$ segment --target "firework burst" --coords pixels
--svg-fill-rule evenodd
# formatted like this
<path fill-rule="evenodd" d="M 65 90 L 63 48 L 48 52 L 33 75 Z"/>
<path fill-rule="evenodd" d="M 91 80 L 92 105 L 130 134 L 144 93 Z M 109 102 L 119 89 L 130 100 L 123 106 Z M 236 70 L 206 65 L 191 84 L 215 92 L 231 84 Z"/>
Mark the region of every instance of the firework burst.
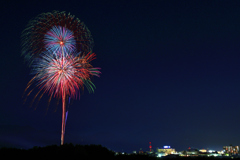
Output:
<path fill-rule="evenodd" d="M 60 53 L 60 54 L 65 53 L 74 53 L 76 49 L 76 42 L 74 38 L 73 32 L 64 27 L 58 26 L 53 26 L 51 30 L 47 32 L 44 38 L 45 45 L 46 49 L 51 51 L 51 52 L 55 54 Z"/>
<path fill-rule="evenodd" d="M 66 99 L 70 98 L 77 99 L 80 95 L 80 89 L 87 88 L 89 92 L 93 92 L 95 87 L 91 80 L 91 76 L 99 76 L 100 73 L 99 68 L 95 68 L 89 63 L 97 57 L 92 51 L 93 41 L 90 32 L 80 20 L 76 19 L 72 16 L 63 12 L 55 11 L 51 13 L 45 13 L 40 15 L 29 23 L 27 28 L 23 32 L 23 47 L 22 54 L 29 63 L 34 77 L 29 82 L 25 91 L 29 89 L 32 84 L 36 82 L 36 87 L 40 89 L 35 96 L 33 102 L 38 96 L 40 100 L 44 93 L 49 94 L 49 101 L 53 98 L 62 99 L 62 120 L 61 143 L 62 145 L 64 142 L 64 138 L 67 112 L 66 111 Z M 27 96 L 31 94 L 33 89 L 28 92 Z"/>
<path fill-rule="evenodd" d="M 94 86 L 92 83 L 86 83 L 86 81 L 90 81 L 91 76 L 99 76 L 100 71 L 98 70 L 101 68 L 93 68 L 90 62 L 94 59 L 96 55 L 90 52 L 86 55 L 78 56 L 74 56 L 70 54 L 67 54 L 64 56 L 60 54 L 56 55 L 48 52 L 40 55 L 33 63 L 32 74 L 35 75 L 30 82 L 28 86 L 30 87 L 34 81 L 38 81 L 37 86 L 43 93 L 47 93 L 51 96 L 49 97 L 62 98 L 63 93 L 66 97 L 70 97 L 76 100 L 79 94 L 79 90 L 85 85 L 88 89 L 90 88 L 93 92 Z"/>
<path fill-rule="evenodd" d="M 57 50 L 61 49 L 64 44 L 63 50 L 67 51 L 68 50 L 73 51 L 71 50 L 75 49 L 76 53 L 82 53 L 86 54 L 92 51 L 93 45 L 93 39 L 91 33 L 84 23 L 79 20 L 69 13 L 56 11 L 52 11 L 54 12 L 43 13 L 39 15 L 35 18 L 29 22 L 26 28 L 22 33 L 22 54 L 27 62 L 31 65 L 34 59 L 39 56 L 43 52 L 49 49 L 53 50 Z"/>

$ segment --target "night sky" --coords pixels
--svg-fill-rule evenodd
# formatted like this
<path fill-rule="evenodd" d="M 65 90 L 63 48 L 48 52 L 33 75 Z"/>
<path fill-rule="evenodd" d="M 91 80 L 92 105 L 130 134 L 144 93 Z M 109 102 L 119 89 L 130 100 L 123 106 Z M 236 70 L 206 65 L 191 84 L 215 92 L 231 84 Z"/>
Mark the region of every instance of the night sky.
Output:
<path fill-rule="evenodd" d="M 167 0 L 125 1 L 121 0 L 97 1 L 86 0 L 50 1 L 12 1 L 4 0 L 0 2 L 1 18 L 1 28 L 0 89 L 0 147 L 32 148 L 33 146 L 60 145 L 61 127 L 61 103 L 57 106 L 57 101 L 53 100 L 48 107 L 47 95 L 31 107 L 30 103 L 33 96 L 29 96 L 25 104 L 22 96 L 26 87 L 32 76 L 29 68 L 21 55 L 21 33 L 31 19 L 44 12 L 50 12 L 54 10 L 70 12 L 86 24 L 92 34 L 95 44 L 93 50 L 97 55 L 97 59 L 92 62 L 94 67 L 101 67 L 101 78 L 95 77 L 92 80 L 96 87 L 94 94 L 89 94 L 86 89 L 81 95 L 80 100 L 75 100 L 71 102 L 66 126 L 65 143 L 82 144 L 99 144 L 114 151 L 120 151 L 129 152 L 142 150 L 146 151 L 150 141 L 154 150 L 165 145 L 170 145 L 178 151 L 185 150 L 189 147 L 221 150 L 224 145 L 240 145 L 240 121 L 239 117 L 240 107 L 240 1 L 214 0 L 199 1 Z"/>

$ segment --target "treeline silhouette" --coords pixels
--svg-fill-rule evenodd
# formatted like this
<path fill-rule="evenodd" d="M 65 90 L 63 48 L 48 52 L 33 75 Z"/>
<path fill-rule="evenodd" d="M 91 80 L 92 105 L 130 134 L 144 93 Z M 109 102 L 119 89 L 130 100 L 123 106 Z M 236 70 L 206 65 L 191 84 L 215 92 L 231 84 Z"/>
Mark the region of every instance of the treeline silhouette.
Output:
<path fill-rule="evenodd" d="M 41 159 L 52 158 L 56 159 L 58 158 L 72 160 L 97 160 L 101 159 L 106 160 L 148 160 L 153 160 L 157 159 L 155 157 L 151 157 L 147 155 L 117 155 L 112 151 L 107 149 L 107 148 L 100 145 L 74 145 L 70 143 L 71 144 L 65 144 L 60 146 L 56 145 L 52 145 L 43 147 L 34 147 L 30 149 L 26 150 L 25 149 L 9 148 L 0 148 L 0 154 L 3 159 L 15 158 L 34 159 Z"/>
<path fill-rule="evenodd" d="M 152 155 L 133 154 L 127 155 L 129 154 L 117 154 L 114 152 L 100 145 L 74 145 L 70 143 L 71 144 L 65 144 L 60 146 L 54 145 L 47 146 L 43 147 L 34 147 L 30 149 L 26 150 L 27 149 L 7 148 L 0 148 L 0 151 L 1 159 L 7 159 L 12 158 L 17 159 L 21 158 L 28 159 L 47 159 L 51 158 L 58 159 L 58 158 L 72 160 L 127 160 L 151 160 L 170 159 L 191 160 L 217 160 L 220 158 L 208 157 L 188 157 L 166 158 L 168 157 L 162 158 L 158 158 Z"/>

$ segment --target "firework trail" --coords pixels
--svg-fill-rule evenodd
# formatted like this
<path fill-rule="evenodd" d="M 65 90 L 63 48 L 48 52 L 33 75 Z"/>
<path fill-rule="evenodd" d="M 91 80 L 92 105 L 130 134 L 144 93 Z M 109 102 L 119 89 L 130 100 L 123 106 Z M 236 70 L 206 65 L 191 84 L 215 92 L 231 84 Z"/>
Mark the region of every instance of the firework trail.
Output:
<path fill-rule="evenodd" d="M 29 82 L 25 91 L 29 89 L 32 84 L 36 82 L 36 86 L 39 90 L 33 100 L 37 97 L 41 98 L 46 92 L 49 96 L 49 101 L 53 97 L 62 100 L 62 120 L 61 141 L 62 145 L 64 142 L 64 138 L 66 122 L 68 111 L 66 111 L 66 98 L 77 99 L 80 95 L 80 89 L 86 87 L 91 92 L 93 92 L 95 87 L 91 80 L 91 76 L 99 76 L 100 73 L 99 68 L 95 68 L 89 63 L 97 57 L 92 51 L 93 41 L 90 32 L 84 24 L 69 14 L 67 15 L 63 12 L 53 11 L 55 12 L 41 14 L 33 20 L 29 22 L 28 27 L 23 32 L 23 45 L 22 54 L 31 67 L 33 77 Z M 33 89 L 29 91 L 27 96 L 31 94 Z"/>

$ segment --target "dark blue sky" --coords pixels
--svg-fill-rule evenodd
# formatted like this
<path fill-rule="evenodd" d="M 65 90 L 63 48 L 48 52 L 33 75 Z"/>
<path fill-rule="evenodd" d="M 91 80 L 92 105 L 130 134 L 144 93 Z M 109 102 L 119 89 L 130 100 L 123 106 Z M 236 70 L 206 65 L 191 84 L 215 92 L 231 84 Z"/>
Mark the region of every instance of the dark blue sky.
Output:
<path fill-rule="evenodd" d="M 73 102 L 69 109 L 69 115 L 66 127 L 65 142 L 77 144 L 100 144 L 112 150 L 129 152 L 141 149 L 148 150 L 148 142 L 152 142 L 153 150 L 164 145 L 169 145 L 179 151 L 190 147 L 216 149 L 222 149 L 222 146 L 231 144 L 240 145 L 239 129 L 240 97 L 240 5 L 239 1 L 216 0 L 196 1 L 173 1 L 169 0 L 147 1 L 86 1 L 77 0 L 59 1 L 7 1 L 1 2 L 1 56 L 0 69 L 1 73 L 0 140 L 0 146 L 11 146 L 25 148 L 55 144 L 60 144 L 61 118 L 61 106 L 52 101 L 47 112 L 47 96 L 42 99 L 37 106 L 30 107 L 29 103 L 23 104 L 22 95 L 27 84 L 31 78 L 30 71 L 21 56 L 21 34 L 29 20 L 44 12 L 50 12 L 54 10 L 70 12 L 84 22 L 91 32 L 95 43 L 93 50 L 97 55 L 97 59 L 93 61 L 93 65 L 101 68 L 101 78 L 94 77 L 93 82 L 97 88 L 94 94 L 90 94 L 86 91 L 81 95 L 81 99 Z"/>

